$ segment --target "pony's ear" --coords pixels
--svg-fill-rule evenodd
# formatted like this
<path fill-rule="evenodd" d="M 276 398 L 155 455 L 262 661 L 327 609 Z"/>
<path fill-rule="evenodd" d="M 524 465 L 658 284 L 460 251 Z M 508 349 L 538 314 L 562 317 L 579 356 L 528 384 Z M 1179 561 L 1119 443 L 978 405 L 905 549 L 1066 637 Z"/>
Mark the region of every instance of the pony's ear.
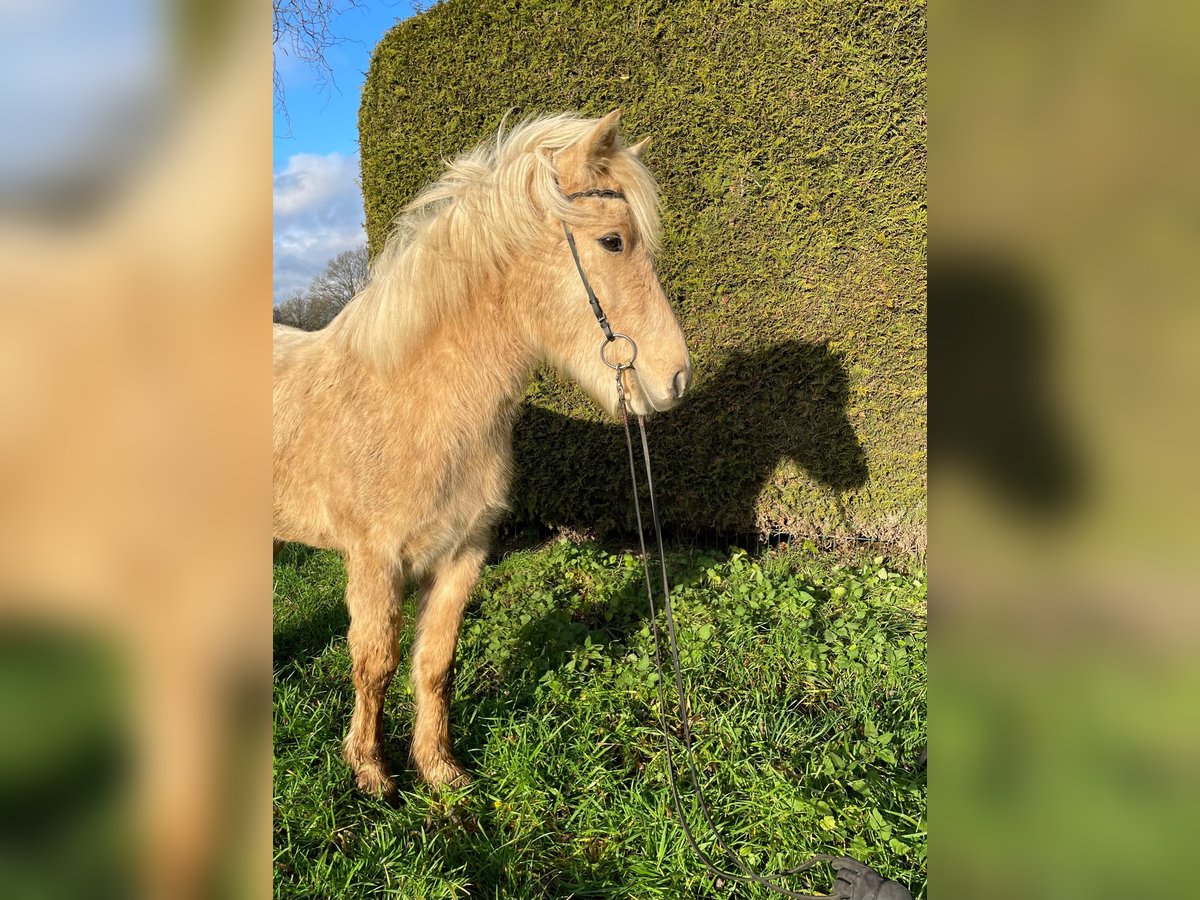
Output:
<path fill-rule="evenodd" d="M 651 137 L 647 137 L 627 148 L 629 153 L 636 157 L 640 158 L 651 141 Z"/>
<path fill-rule="evenodd" d="M 619 143 L 617 128 L 621 112 L 618 108 L 596 122 L 576 141 L 555 153 L 554 162 L 560 174 L 568 175 L 598 170 L 604 168 L 604 161 L 613 155 Z"/>
<path fill-rule="evenodd" d="M 560 164 L 565 163 L 567 168 L 578 167 L 595 168 L 595 163 L 613 155 L 617 148 L 617 126 L 620 119 L 620 109 L 613 109 L 604 119 L 600 119 L 574 143 L 558 151 L 557 159 Z"/>
<path fill-rule="evenodd" d="M 602 118 L 598 122 L 580 143 L 586 150 L 587 156 L 592 159 L 604 158 L 610 156 L 617 146 L 618 140 L 618 128 L 621 111 L 618 107 Z"/>

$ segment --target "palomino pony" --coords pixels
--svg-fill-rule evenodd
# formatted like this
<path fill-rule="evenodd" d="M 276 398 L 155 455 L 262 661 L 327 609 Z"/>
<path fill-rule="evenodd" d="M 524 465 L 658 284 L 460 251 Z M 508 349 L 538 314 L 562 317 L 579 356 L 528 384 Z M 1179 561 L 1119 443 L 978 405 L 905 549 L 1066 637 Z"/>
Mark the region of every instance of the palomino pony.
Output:
<path fill-rule="evenodd" d="M 690 360 L 683 336 L 657 278 L 653 262 L 659 230 L 656 182 L 638 158 L 645 142 L 626 148 L 617 132 L 619 110 L 597 121 L 564 114 L 527 121 L 458 159 L 407 207 L 374 264 L 371 282 L 325 330 L 309 334 L 277 325 L 274 334 L 274 538 L 339 550 L 345 558 L 355 705 L 343 752 L 362 790 L 390 795 L 395 789 L 385 762 L 381 730 L 384 697 L 399 662 L 398 638 L 405 584 L 419 580 L 420 598 L 412 660 L 415 718 L 411 757 L 421 777 L 434 787 L 465 782 L 466 775 L 450 748 L 447 687 L 464 608 L 484 561 L 494 523 L 505 506 L 512 468 L 512 429 L 526 385 L 537 365 L 548 362 L 573 378 L 613 415 L 620 409 L 613 372 L 601 359 L 602 337 L 568 246 L 564 224 L 574 234 L 580 265 L 602 300 L 614 330 L 631 336 L 638 348 L 636 370 L 622 371 L 626 403 L 639 415 L 669 409 L 680 400 L 690 381 Z"/>

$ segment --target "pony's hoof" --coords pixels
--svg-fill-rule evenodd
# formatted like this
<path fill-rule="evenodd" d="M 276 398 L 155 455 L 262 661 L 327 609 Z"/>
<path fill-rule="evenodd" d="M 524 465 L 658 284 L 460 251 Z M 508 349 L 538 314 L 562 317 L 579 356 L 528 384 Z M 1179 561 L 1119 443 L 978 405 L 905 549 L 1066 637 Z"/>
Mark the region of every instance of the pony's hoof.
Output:
<path fill-rule="evenodd" d="M 390 801 L 395 799 L 398 793 L 396 783 L 382 766 L 363 766 L 355 770 L 356 783 L 359 790 L 365 794 L 383 800 Z"/>
<path fill-rule="evenodd" d="M 471 782 L 471 778 L 467 771 L 452 758 L 443 758 L 439 757 L 424 765 L 418 764 L 418 769 L 422 779 L 432 790 L 451 789 L 460 789 L 468 786 Z"/>
<path fill-rule="evenodd" d="M 343 746 L 343 757 L 354 773 L 358 789 L 365 794 L 387 800 L 395 799 L 397 793 L 397 787 L 384 764 L 372 754 L 360 753 L 352 744 L 346 743 Z"/>

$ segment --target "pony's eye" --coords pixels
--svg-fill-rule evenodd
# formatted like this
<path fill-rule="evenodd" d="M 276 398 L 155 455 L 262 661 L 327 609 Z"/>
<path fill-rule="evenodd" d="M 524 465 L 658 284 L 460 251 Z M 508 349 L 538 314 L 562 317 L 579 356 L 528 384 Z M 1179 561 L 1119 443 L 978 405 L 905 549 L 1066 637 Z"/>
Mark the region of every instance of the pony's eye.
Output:
<path fill-rule="evenodd" d="M 609 234 L 599 239 L 599 243 L 609 252 L 614 253 L 620 253 L 623 249 L 623 242 L 621 237 L 617 234 Z"/>

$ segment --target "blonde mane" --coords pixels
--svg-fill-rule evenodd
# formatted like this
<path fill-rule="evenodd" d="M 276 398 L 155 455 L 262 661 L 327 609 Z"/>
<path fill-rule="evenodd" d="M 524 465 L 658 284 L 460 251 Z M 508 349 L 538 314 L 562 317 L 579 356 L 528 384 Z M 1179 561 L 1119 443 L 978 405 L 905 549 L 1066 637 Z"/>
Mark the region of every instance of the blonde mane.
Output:
<path fill-rule="evenodd" d="M 563 196 L 553 160 L 555 153 L 582 140 L 597 122 L 571 113 L 528 119 L 505 132 L 503 122 L 494 141 L 486 142 L 449 163 L 442 178 L 423 189 L 395 220 L 393 232 L 371 266 L 371 281 L 327 328 L 366 364 L 384 371 L 398 364 L 435 323 L 465 306 L 478 286 L 501 277 L 507 260 L 535 245 L 547 214 L 577 225 L 581 212 Z M 605 171 L 620 187 L 630 204 L 635 230 L 652 254 L 660 241 L 657 182 L 635 154 L 619 146 L 604 161 Z"/>

